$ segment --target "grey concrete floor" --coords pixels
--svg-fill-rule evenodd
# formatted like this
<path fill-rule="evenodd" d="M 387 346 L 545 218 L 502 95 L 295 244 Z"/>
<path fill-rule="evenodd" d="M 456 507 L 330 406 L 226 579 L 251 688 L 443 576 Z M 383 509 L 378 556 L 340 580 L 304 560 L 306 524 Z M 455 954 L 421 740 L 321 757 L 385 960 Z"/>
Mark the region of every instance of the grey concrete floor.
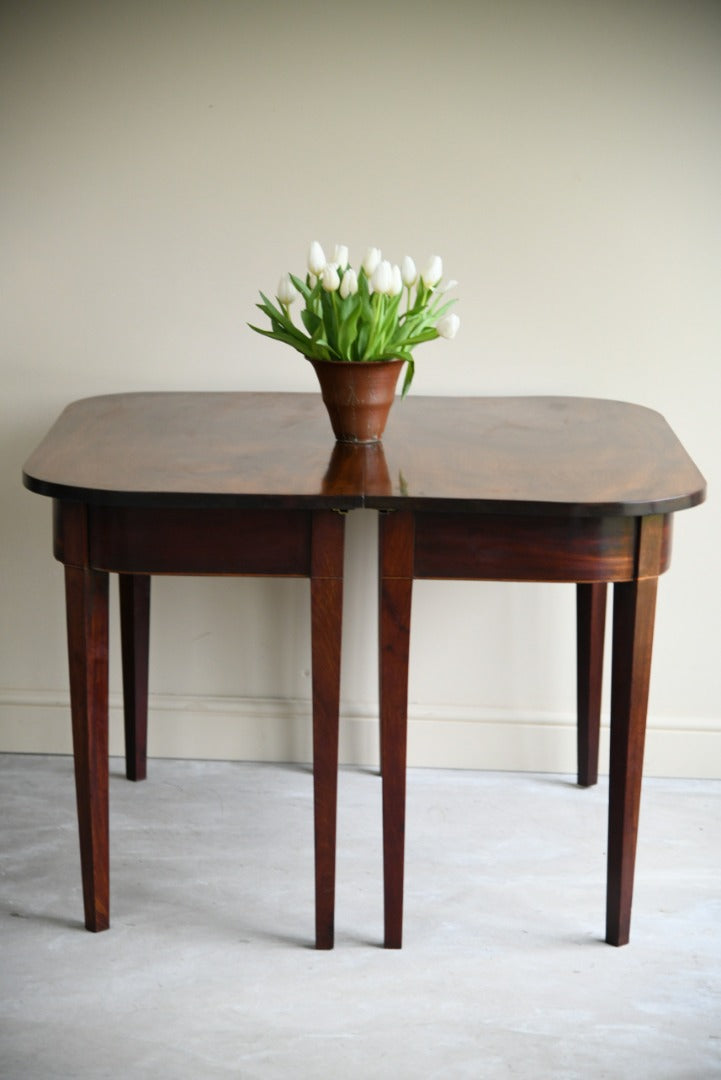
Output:
<path fill-rule="evenodd" d="M 343 770 L 340 775 L 336 949 L 325 953 L 313 950 L 312 781 L 308 767 L 152 760 L 146 784 L 126 783 L 120 761 L 111 761 L 111 930 L 95 936 L 84 931 L 71 759 L 0 755 L 0 931 L 1 938 L 0 1075 L 5 1080 L 67 1078 L 484 1078 L 641 1078 L 694 1080 L 721 1076 L 721 782 L 649 779 L 644 784 L 631 944 L 619 950 L 603 944 L 606 781 L 585 792 L 560 776 L 413 770 L 409 774 L 404 949 L 382 950 L 380 778 L 368 770 Z"/>

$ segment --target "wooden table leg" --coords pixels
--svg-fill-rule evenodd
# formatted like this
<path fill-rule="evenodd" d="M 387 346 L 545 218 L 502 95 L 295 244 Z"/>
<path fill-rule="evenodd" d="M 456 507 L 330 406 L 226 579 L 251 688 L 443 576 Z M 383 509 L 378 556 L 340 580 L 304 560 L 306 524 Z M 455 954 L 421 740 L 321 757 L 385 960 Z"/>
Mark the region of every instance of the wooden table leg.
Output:
<path fill-rule="evenodd" d="M 335 875 L 340 684 L 343 584 L 344 516 L 333 511 L 316 511 L 313 515 L 311 589 L 313 736 L 315 862 L 316 922 L 316 949 L 332 949 L 334 942 Z"/>
<path fill-rule="evenodd" d="M 108 574 L 81 567 L 65 566 L 67 625 L 74 759 L 85 919 L 86 929 L 100 932 L 109 927 L 109 836 L 108 813 Z"/>
<path fill-rule="evenodd" d="M 126 764 L 126 775 L 129 780 L 137 781 L 144 780 L 147 774 L 148 661 L 149 651 L 150 576 L 137 574 L 119 574 L 122 668 L 124 707 Z"/>
<path fill-rule="evenodd" d="M 606 942 L 619 946 L 628 943 L 629 937 L 641 788 L 657 582 L 657 578 L 614 585 L 612 698 L 611 703 L 611 746 L 610 759 Z"/>
<path fill-rule="evenodd" d="M 585 787 L 596 785 L 598 777 L 599 742 L 607 588 L 605 582 L 593 583 L 581 583 L 577 585 L 577 777 L 579 786 Z"/>
<path fill-rule="evenodd" d="M 608 845 L 606 942 L 619 946 L 628 943 L 629 938 L 641 789 L 657 588 L 664 520 L 660 517 L 641 518 L 638 546 L 638 575 L 635 581 L 614 584 L 614 590 Z"/>
<path fill-rule="evenodd" d="M 384 947 L 398 949 L 402 947 L 407 738 L 407 709 L 411 606 L 413 578 L 413 549 L 414 523 L 412 514 L 406 512 L 380 513 L 379 524 L 379 676 L 381 763 L 383 802 L 384 926 Z"/>

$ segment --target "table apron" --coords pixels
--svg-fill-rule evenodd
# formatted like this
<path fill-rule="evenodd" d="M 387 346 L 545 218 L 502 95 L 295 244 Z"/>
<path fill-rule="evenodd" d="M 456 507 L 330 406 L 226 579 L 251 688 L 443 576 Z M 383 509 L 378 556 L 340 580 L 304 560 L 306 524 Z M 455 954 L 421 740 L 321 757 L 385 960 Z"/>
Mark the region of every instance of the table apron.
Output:
<path fill-rule="evenodd" d="M 97 506 L 57 500 L 54 509 L 54 550 L 56 558 L 68 565 L 83 566 L 110 572 L 155 574 L 311 576 L 312 568 L 313 510 L 281 509 L 211 508 L 200 509 Z"/>
<path fill-rule="evenodd" d="M 452 514 L 416 512 L 413 516 L 413 578 L 563 582 L 621 582 L 648 576 L 657 576 L 669 567 L 671 552 L 672 515 L 645 517 L 577 517 L 494 515 L 463 513 Z M 661 530 L 652 567 L 640 565 L 640 542 L 642 521 Z"/>

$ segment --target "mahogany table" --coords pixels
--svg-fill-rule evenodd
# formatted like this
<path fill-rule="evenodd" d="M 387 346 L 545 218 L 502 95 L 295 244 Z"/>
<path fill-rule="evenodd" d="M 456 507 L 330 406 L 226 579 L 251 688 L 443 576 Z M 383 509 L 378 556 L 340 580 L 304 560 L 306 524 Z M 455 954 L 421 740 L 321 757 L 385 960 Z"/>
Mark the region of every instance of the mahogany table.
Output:
<path fill-rule="evenodd" d="M 342 600 L 344 511 L 363 506 L 380 510 L 380 692 L 386 947 L 401 947 L 402 928 L 408 659 L 412 579 L 424 577 L 573 582 L 577 588 L 579 784 L 596 781 L 606 583 L 614 582 L 614 602 L 607 918 L 607 940 L 619 945 L 628 940 L 657 577 L 669 566 L 672 514 L 703 501 L 704 480 L 660 415 L 639 407 L 606 401 L 562 398 L 410 398 L 395 404 L 382 446 L 334 445 L 319 394 L 142 393 L 86 399 L 69 406 L 24 467 L 25 486 L 54 499 L 54 551 L 65 566 L 73 739 L 86 927 L 99 931 L 109 926 L 108 827 L 108 573 L 119 573 L 127 774 L 132 780 L 145 777 L 150 576 L 154 574 L 251 574 L 309 576 L 311 585 L 316 921 L 316 945 L 327 949 L 333 945 L 340 650 Z"/>
<path fill-rule="evenodd" d="M 614 584 L 606 940 L 615 946 L 627 943 L 629 933 L 657 580 L 670 563 L 672 514 L 704 500 L 705 481 L 659 413 L 611 400 L 550 398 L 412 399 L 395 406 L 383 444 L 390 485 L 387 494 L 368 495 L 364 504 L 386 512 L 379 517 L 381 765 L 383 784 L 385 947 L 400 948 L 402 931 L 408 664 L 413 580 L 422 578 L 570 582 L 577 587 L 578 781 L 585 786 L 597 780 L 606 583 Z"/>
<path fill-rule="evenodd" d="M 127 776 L 137 781 L 146 775 L 146 751 L 150 574 L 283 575 L 310 577 L 311 600 L 316 912 L 316 947 L 333 947 L 336 806 L 344 521 L 341 512 L 362 503 L 357 471 L 331 462 L 335 445 L 319 395 L 210 393 L 139 393 L 83 399 L 68 407 L 24 467 L 25 486 L 54 499 L 54 553 L 65 566 L 73 742 L 86 928 L 95 932 L 109 927 L 108 712 L 108 573 L 119 573 Z"/>

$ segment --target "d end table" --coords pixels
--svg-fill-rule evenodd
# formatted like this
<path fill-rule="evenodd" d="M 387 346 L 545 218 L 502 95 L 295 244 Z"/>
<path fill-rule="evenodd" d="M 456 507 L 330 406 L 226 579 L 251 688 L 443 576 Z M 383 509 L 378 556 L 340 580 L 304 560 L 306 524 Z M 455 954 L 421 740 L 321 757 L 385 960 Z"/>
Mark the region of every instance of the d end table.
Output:
<path fill-rule="evenodd" d="M 705 496 L 705 481 L 663 418 L 652 410 L 621 402 L 576 398 L 413 398 L 395 411 L 383 443 L 391 490 L 365 498 L 379 512 L 381 767 L 383 779 L 385 945 L 397 949 L 402 943 L 403 872 L 408 669 L 413 579 L 427 578 L 575 583 L 577 592 L 578 781 L 584 787 L 597 780 L 603 646 L 607 583 L 614 585 L 606 940 L 615 945 L 626 944 L 629 934 L 657 581 L 670 564 L 673 513 L 699 504 Z"/>
<path fill-rule="evenodd" d="M 344 512 L 362 503 L 362 484 L 357 457 L 331 469 L 333 444 L 318 395 L 230 393 L 140 393 L 88 398 L 69 406 L 25 465 L 24 482 L 29 489 L 54 499 L 54 554 L 64 564 L 74 756 L 86 928 L 95 932 L 109 927 L 108 710 L 108 574 L 119 574 L 127 776 L 137 781 L 145 777 L 148 686 L 148 635 L 151 574 L 186 574 L 304 576 L 310 578 L 311 608 L 316 915 L 316 947 L 329 948 L 333 945 L 339 695 L 343 574 Z"/>

